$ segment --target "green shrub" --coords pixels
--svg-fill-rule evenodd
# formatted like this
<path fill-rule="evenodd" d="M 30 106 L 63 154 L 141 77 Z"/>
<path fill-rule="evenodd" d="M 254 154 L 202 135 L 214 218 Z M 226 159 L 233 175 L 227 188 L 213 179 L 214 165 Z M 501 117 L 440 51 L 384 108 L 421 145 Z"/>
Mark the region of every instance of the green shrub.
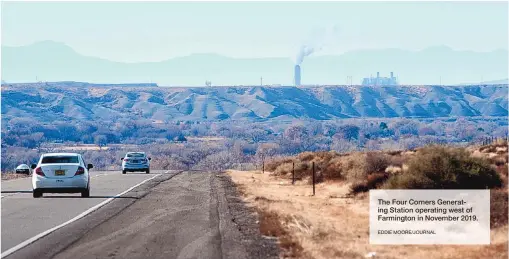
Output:
<path fill-rule="evenodd" d="M 383 187 L 390 189 L 481 189 L 498 187 L 502 186 L 502 180 L 486 159 L 471 157 L 469 153 L 464 149 L 433 145 L 421 149 L 408 161 L 408 172 L 390 177 Z"/>

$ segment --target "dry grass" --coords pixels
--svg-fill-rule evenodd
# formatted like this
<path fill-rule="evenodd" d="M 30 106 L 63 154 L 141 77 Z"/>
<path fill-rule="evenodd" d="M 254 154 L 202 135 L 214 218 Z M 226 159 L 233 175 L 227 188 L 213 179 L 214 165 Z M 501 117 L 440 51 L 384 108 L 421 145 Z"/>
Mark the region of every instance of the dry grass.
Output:
<path fill-rule="evenodd" d="M 252 172 L 230 171 L 228 173 L 241 190 L 247 202 L 258 209 L 260 213 L 260 226 L 263 233 L 279 236 L 280 245 L 284 250 L 280 257 L 313 258 L 364 258 L 369 252 L 376 252 L 375 258 L 442 258 L 446 259 L 461 258 L 508 258 L 508 232 L 507 223 L 503 223 L 504 215 L 500 214 L 495 221 L 497 225 L 491 232 L 491 245 L 482 246 L 440 245 L 425 245 L 381 246 L 369 245 L 369 202 L 368 195 L 364 193 L 354 196 L 349 196 L 350 184 L 346 181 L 326 181 L 316 186 L 316 196 L 312 196 L 312 188 L 303 181 L 299 181 L 294 186 L 289 179 L 277 177 L 273 174 L 263 174 Z M 492 195 L 492 202 L 499 204 L 506 204 L 507 192 Z"/>

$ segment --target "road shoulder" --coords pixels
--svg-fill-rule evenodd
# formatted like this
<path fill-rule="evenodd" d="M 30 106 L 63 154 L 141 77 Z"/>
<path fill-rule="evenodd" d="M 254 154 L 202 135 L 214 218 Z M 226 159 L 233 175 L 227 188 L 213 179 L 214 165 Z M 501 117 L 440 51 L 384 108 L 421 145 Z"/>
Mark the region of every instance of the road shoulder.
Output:
<path fill-rule="evenodd" d="M 220 226 L 223 246 L 229 249 L 223 249 L 223 254 L 224 258 L 234 258 L 240 248 L 245 254 L 245 258 L 279 258 L 279 249 L 276 240 L 262 236 L 259 230 L 259 222 L 256 212 L 244 202 L 236 186 L 230 177 L 225 173 L 218 173 L 215 177 L 216 190 L 218 190 L 218 208 L 222 216 Z"/>

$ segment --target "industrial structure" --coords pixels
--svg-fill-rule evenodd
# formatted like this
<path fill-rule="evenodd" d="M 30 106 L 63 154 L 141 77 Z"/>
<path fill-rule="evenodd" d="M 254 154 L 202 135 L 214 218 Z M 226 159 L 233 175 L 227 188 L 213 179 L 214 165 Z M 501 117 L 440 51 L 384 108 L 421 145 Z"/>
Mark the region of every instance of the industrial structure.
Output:
<path fill-rule="evenodd" d="M 364 78 L 362 82 L 362 85 L 365 86 L 389 86 L 398 85 L 397 78 L 395 77 L 394 76 L 393 72 L 390 72 L 390 77 L 380 77 L 380 73 L 378 72 L 377 71 L 377 76 L 375 77 L 370 76 L 369 78 Z"/>
<path fill-rule="evenodd" d="M 301 84 L 301 69 L 299 65 L 295 65 L 294 76 L 294 82 L 295 86 L 300 86 Z"/>

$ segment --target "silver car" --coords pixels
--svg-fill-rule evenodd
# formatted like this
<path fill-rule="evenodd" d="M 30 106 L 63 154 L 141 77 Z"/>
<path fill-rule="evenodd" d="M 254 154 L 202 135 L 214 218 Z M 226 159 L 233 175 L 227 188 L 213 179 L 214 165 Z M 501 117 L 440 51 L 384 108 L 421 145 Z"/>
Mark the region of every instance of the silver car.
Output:
<path fill-rule="evenodd" d="M 151 158 L 146 156 L 145 152 L 128 152 L 125 156 L 124 158 L 121 158 L 122 162 L 122 173 L 125 174 L 129 171 L 130 172 L 138 171 L 145 172 L 148 174 L 150 173 L 150 162 Z"/>
<path fill-rule="evenodd" d="M 25 174 L 29 175 L 31 172 L 30 167 L 26 164 L 22 164 L 17 167 L 16 166 L 15 172 L 18 174 Z"/>

